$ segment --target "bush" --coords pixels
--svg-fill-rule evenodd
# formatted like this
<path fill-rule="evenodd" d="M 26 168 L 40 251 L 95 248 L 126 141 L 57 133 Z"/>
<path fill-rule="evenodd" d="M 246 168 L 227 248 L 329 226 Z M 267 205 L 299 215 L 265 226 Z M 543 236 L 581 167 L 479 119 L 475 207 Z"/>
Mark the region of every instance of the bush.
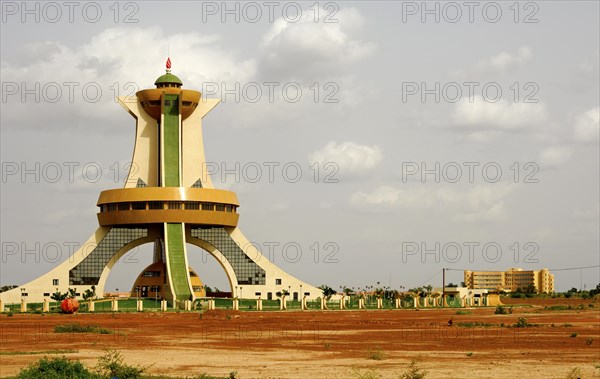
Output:
<path fill-rule="evenodd" d="M 574 332 L 572 333 L 571 333 L 570 337 L 573 338 L 577 337 L 578 334 Z"/>
<path fill-rule="evenodd" d="M 54 331 L 56 333 L 88 333 L 107 334 L 111 334 L 114 332 L 108 329 L 102 328 L 96 325 L 82 325 L 75 323 L 65 324 L 55 326 Z"/>
<path fill-rule="evenodd" d="M 121 354 L 118 350 L 106 350 L 105 354 L 98 358 L 98 362 L 96 366 L 97 373 L 110 378 L 129 379 L 136 379 L 141 378 L 141 376 L 149 367 L 131 366 L 123 363 L 123 358 Z"/>
<path fill-rule="evenodd" d="M 62 379 L 66 378 L 73 379 L 99 379 L 101 377 L 87 370 L 80 361 L 71 361 L 64 357 L 56 358 L 43 358 L 24 369 L 18 374 L 17 379 L 37 379 L 41 378 L 48 379 Z"/>
<path fill-rule="evenodd" d="M 507 314 L 508 312 L 502 305 L 498 305 L 495 311 L 495 314 Z"/>
<path fill-rule="evenodd" d="M 518 322 L 514 324 L 514 326 L 520 328 L 527 327 L 531 326 L 524 317 L 519 317 L 517 321 Z"/>
<path fill-rule="evenodd" d="M 425 371 L 421 369 L 418 365 L 417 361 L 413 360 L 410 364 L 407 370 L 399 376 L 399 379 L 423 379 L 428 373 L 428 371 Z"/>

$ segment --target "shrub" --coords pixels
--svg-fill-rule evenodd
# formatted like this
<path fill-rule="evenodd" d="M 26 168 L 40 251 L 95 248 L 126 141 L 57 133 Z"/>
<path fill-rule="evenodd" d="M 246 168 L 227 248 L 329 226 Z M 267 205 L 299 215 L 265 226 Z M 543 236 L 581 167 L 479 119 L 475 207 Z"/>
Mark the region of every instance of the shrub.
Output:
<path fill-rule="evenodd" d="M 417 361 L 413 360 L 412 360 L 407 370 L 399 376 L 399 379 L 423 379 L 428 373 L 428 371 L 425 371 L 421 369 L 418 365 Z"/>
<path fill-rule="evenodd" d="M 526 327 L 532 326 L 527 322 L 526 318 L 520 317 L 519 317 L 517 321 L 518 322 L 514 324 L 514 326 L 519 328 Z"/>
<path fill-rule="evenodd" d="M 467 357 L 472 357 L 473 356 L 473 352 L 469 352 L 467 353 L 466 354 Z"/>
<path fill-rule="evenodd" d="M 472 312 L 468 310 L 459 310 L 454 314 L 461 315 L 467 315 L 472 314 Z"/>
<path fill-rule="evenodd" d="M 502 305 L 499 305 L 496 307 L 495 314 L 507 314 L 508 312 Z"/>
<path fill-rule="evenodd" d="M 41 378 L 48 379 L 61 379 L 65 378 L 74 379 L 99 379 L 101 377 L 87 370 L 80 361 L 71 361 L 64 357 L 48 358 L 43 358 L 24 369 L 18 374 L 17 379 L 37 379 Z"/>
<path fill-rule="evenodd" d="M 588 337 L 586 340 L 586 345 L 588 345 L 588 346 L 593 344 L 594 339 L 592 337 Z"/>
<path fill-rule="evenodd" d="M 128 364 L 123 363 L 123 358 L 121 354 L 118 350 L 106 350 L 105 354 L 99 357 L 96 367 L 96 371 L 101 375 L 111 378 L 128 379 L 136 379 L 141 378 L 141 375 L 147 370 L 149 366 L 144 367 L 127 365 Z"/>
<path fill-rule="evenodd" d="M 56 333 L 87 333 L 108 334 L 112 334 L 114 331 L 108 329 L 102 328 L 96 325 L 83 325 L 75 323 L 65 324 L 55 326 L 54 331 Z"/>

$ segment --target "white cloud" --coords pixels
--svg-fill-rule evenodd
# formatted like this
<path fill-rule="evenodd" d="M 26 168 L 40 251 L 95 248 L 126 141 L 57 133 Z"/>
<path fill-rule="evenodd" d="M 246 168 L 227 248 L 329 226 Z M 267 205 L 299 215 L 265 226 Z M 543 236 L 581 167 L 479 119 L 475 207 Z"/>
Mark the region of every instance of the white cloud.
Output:
<path fill-rule="evenodd" d="M 322 166 L 330 162 L 336 164 L 339 168 L 340 175 L 343 175 L 364 172 L 374 168 L 382 162 L 383 158 L 382 149 L 376 145 L 371 146 L 358 144 L 353 142 L 345 142 L 339 143 L 331 141 L 321 149 L 310 154 L 308 158 L 310 163 L 318 162 Z"/>
<path fill-rule="evenodd" d="M 382 204 L 394 205 L 398 204 L 401 199 L 400 196 L 402 191 L 396 188 L 389 186 L 382 186 L 375 188 L 372 192 L 368 193 L 360 191 L 353 194 L 351 198 L 351 202 L 356 205 L 363 204 L 367 204 L 384 205 Z"/>
<path fill-rule="evenodd" d="M 538 159 L 540 164 L 543 168 L 557 168 L 565 164 L 571 157 L 573 153 L 572 148 L 565 146 L 552 146 L 544 149 L 540 154 Z"/>
<path fill-rule="evenodd" d="M 259 66 L 270 79 L 291 79 L 303 81 L 314 81 L 324 77 L 336 76 L 353 63 L 370 55 L 375 50 L 375 44 L 362 41 L 356 36 L 366 21 L 356 8 L 350 7 L 339 10 L 334 16 L 339 22 L 315 22 L 313 12 L 304 12 L 299 22 L 291 23 L 281 18 L 275 21 L 269 30 L 264 36 L 261 44 L 263 57 Z M 326 10 L 319 8 L 321 16 L 330 13 Z"/>
<path fill-rule="evenodd" d="M 505 207 L 504 199 L 514 191 L 514 185 L 499 183 L 491 185 L 477 185 L 468 190 L 447 186 L 436 190 L 430 187 L 409 189 L 405 190 L 386 185 L 378 187 L 369 192 L 359 191 L 351 195 L 350 202 L 354 207 L 365 208 L 383 206 L 393 206 L 398 208 L 415 210 L 448 212 L 451 220 L 463 222 L 492 221 L 502 221 L 508 217 Z"/>
<path fill-rule="evenodd" d="M 574 130 L 574 136 L 576 140 L 586 142 L 595 142 L 599 140 L 600 130 L 600 108 L 596 107 L 585 112 L 577 118 Z"/>
<path fill-rule="evenodd" d="M 482 71 L 492 71 L 502 73 L 514 68 L 520 67 L 530 60 L 533 54 L 530 48 L 526 46 L 522 46 L 514 53 L 502 52 L 483 61 L 478 64 L 478 69 Z"/>
<path fill-rule="evenodd" d="M 118 28 L 106 29 L 82 44 L 74 47 L 68 47 L 58 42 L 33 43 L 22 46 L 13 61 L 3 55 L 2 68 L 3 82 L 26 83 L 27 90 L 39 86 L 40 100 L 36 103 L 33 95 L 29 95 L 22 102 L 21 89 L 17 94 L 7 96 L 6 103 L 11 105 L 11 111 L 2 117 L 9 128 L 13 119 L 19 119 L 21 124 L 39 125 L 41 120 L 53 120 L 56 124 L 71 127 L 74 116 L 105 120 L 108 114 L 114 114 L 116 96 L 133 95 L 138 89 L 153 88 L 154 79 L 163 74 L 168 44 L 172 52 L 173 73 L 179 76 L 185 84 L 198 84 L 210 81 L 218 82 L 249 81 L 255 74 L 255 62 L 251 59 L 242 59 L 234 52 L 221 48 L 219 36 L 197 32 L 168 34 L 158 27 L 145 28 Z M 62 96 L 54 102 L 58 88 Z M 73 88 L 73 97 L 69 99 L 70 88 Z M 156 48 L 147 49 L 148 45 Z M 63 83 L 74 83 L 67 86 Z"/>
<path fill-rule="evenodd" d="M 455 125 L 476 127 L 480 127 L 488 129 L 511 130 L 530 128 L 538 125 L 546 119 L 546 110 L 544 104 L 540 103 L 517 103 L 502 99 L 494 103 L 486 100 L 480 96 L 475 96 L 472 102 L 467 98 L 463 99 L 457 103 L 451 118 Z"/>
<path fill-rule="evenodd" d="M 495 75 L 507 73 L 525 65 L 533 56 L 532 49 L 527 46 L 522 46 L 512 53 L 504 51 L 492 56 L 487 57 L 472 66 L 465 69 L 460 69 L 452 72 L 452 76 L 466 79 L 467 78 L 472 78 L 473 75 Z"/>

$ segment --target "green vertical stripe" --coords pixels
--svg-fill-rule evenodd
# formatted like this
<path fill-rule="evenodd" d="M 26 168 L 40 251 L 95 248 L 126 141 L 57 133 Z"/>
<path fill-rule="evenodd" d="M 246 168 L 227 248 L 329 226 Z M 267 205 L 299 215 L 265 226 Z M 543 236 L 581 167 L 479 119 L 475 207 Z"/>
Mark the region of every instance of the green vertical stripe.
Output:
<path fill-rule="evenodd" d="M 164 115 L 163 135 L 164 161 L 163 167 L 165 182 L 162 186 L 169 187 L 180 187 L 179 159 L 180 155 L 179 146 L 179 116 L 178 95 L 165 94 L 162 99 L 165 103 L 163 107 Z"/>
<path fill-rule="evenodd" d="M 179 223 L 166 223 L 165 232 L 167 236 L 167 255 L 169 263 L 169 273 L 174 292 L 178 300 L 187 300 L 191 298 L 191 292 L 188 283 L 188 269 L 185 263 L 183 225 Z"/>

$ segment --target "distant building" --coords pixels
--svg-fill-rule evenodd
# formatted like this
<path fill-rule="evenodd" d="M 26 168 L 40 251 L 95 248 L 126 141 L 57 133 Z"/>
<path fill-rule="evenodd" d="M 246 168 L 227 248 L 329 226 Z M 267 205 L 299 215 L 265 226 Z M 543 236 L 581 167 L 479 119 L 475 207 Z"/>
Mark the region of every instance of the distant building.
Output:
<path fill-rule="evenodd" d="M 506 271 L 464 271 L 464 282 L 468 289 L 482 289 L 512 292 L 518 289 L 524 290 L 531 286 L 535 288 L 538 293 L 550 293 L 554 292 L 554 275 L 546 268 L 539 270 L 524 270 L 520 268 L 511 268 Z"/>

